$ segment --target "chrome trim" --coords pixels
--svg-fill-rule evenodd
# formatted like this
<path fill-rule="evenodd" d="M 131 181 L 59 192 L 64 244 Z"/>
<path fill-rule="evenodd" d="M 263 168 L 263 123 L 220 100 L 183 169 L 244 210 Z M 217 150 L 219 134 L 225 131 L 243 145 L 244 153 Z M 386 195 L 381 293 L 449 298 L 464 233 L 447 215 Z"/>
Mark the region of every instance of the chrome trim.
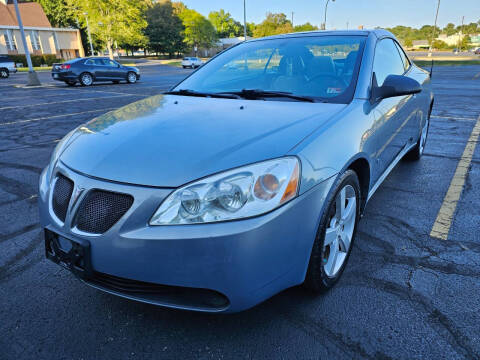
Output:
<path fill-rule="evenodd" d="M 53 210 L 53 194 L 56 183 L 58 179 L 58 175 L 57 177 L 58 172 L 55 172 L 55 175 L 50 178 L 54 179 L 50 182 L 50 186 L 48 190 L 48 211 L 50 216 L 54 221 L 59 228 L 63 228 L 65 227 L 65 223 L 58 218 Z M 71 198 L 70 197 L 69 202 L 69 203 L 67 207 L 67 211 L 65 221 L 66 222 L 68 218 L 68 216 L 70 205 Z M 70 179 L 74 185 L 75 186 L 74 180 Z"/>

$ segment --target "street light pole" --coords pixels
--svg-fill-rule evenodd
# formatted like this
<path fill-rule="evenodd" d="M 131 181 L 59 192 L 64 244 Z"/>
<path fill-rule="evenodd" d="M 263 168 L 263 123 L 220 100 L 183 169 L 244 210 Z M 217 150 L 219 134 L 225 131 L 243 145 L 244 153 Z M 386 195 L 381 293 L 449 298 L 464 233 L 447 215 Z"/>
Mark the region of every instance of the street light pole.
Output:
<path fill-rule="evenodd" d="M 326 30 L 327 12 L 328 4 L 330 0 L 327 0 L 326 2 L 324 16 L 323 30 Z M 332 0 L 333 3 L 336 0 Z"/>
<path fill-rule="evenodd" d="M 461 31 L 459 39 L 459 53 L 461 52 L 462 48 L 462 44 L 464 36 L 463 37 L 464 25 L 464 16 L 462 16 L 462 22 Z"/>
<path fill-rule="evenodd" d="M 29 69 L 27 86 L 37 86 L 41 85 L 41 84 L 35 71 L 34 71 L 25 35 L 17 0 L 13 0 L 20 31 L 23 45 L 24 47 L 27 63 Z"/>
<path fill-rule="evenodd" d="M 246 15 L 246 0 L 244 0 L 244 41 L 248 40 L 247 39 L 247 32 Z"/>
<path fill-rule="evenodd" d="M 436 29 L 438 15 L 440 4 L 440 0 L 438 0 L 438 1 L 435 18 L 433 31 L 432 32 L 432 37 L 430 43 L 429 51 L 428 55 L 429 57 L 432 56 L 432 45 L 434 40 Z"/>
<path fill-rule="evenodd" d="M 90 46 L 91 56 L 94 56 L 93 44 L 92 43 L 91 35 L 89 27 L 88 17 L 88 13 L 86 12 L 84 12 L 85 17 L 86 21 L 88 37 Z"/>

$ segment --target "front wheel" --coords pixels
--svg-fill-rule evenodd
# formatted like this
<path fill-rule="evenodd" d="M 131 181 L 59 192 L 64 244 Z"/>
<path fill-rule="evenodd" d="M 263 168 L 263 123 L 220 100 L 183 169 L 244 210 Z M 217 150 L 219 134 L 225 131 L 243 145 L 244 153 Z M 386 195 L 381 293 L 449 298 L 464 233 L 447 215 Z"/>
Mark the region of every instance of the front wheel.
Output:
<path fill-rule="evenodd" d="M 334 183 L 332 190 L 327 198 L 326 203 L 311 253 L 308 269 L 304 285 L 309 289 L 315 292 L 322 292 L 331 288 L 339 279 L 343 272 L 350 254 L 355 236 L 357 224 L 360 217 L 361 192 L 358 178 L 355 172 L 351 170 L 347 170 Z"/>
<path fill-rule="evenodd" d="M 135 83 L 137 80 L 137 75 L 133 72 L 129 72 L 127 75 L 127 82 L 131 84 Z"/>
<path fill-rule="evenodd" d="M 9 70 L 4 68 L 0 69 L 0 77 L 3 78 L 8 78 L 9 76 Z"/>

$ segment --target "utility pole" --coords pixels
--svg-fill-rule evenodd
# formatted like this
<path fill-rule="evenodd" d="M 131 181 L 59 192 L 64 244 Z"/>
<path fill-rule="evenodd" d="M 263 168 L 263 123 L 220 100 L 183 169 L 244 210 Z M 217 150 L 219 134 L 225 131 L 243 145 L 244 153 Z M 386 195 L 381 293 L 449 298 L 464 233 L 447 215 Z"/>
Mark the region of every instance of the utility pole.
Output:
<path fill-rule="evenodd" d="M 330 0 L 327 0 L 326 2 L 324 14 L 324 18 L 323 29 L 321 30 L 326 30 L 327 14 L 327 12 L 328 4 Z M 336 0 L 332 0 L 333 3 Z"/>
<path fill-rule="evenodd" d="M 20 31 L 23 45 L 24 46 L 26 58 L 29 70 L 27 82 L 27 86 L 37 86 L 41 85 L 36 72 L 34 71 L 25 35 L 17 0 L 13 0 Z"/>
<path fill-rule="evenodd" d="M 247 31 L 246 14 L 246 0 L 244 0 L 244 41 L 248 40 L 247 39 Z"/>
<path fill-rule="evenodd" d="M 349 28 L 349 23 L 347 20 L 346 27 L 347 31 Z"/>
<path fill-rule="evenodd" d="M 292 10 L 291 15 L 291 19 L 292 29 L 294 27 L 294 23 L 293 20 L 294 16 L 294 12 Z"/>
<path fill-rule="evenodd" d="M 431 57 L 432 55 L 432 46 L 435 36 L 437 22 L 439 9 L 440 5 L 440 0 L 438 0 L 438 1 L 435 18 L 433 31 L 432 32 L 432 37 L 430 43 L 428 56 Z"/>
<path fill-rule="evenodd" d="M 89 27 L 88 17 L 88 13 L 86 12 L 82 13 L 85 15 L 87 30 L 89 42 L 90 46 L 91 56 L 94 56 L 93 44 L 92 43 L 91 35 Z"/>
<path fill-rule="evenodd" d="M 464 16 L 462 16 L 462 22 L 461 31 L 459 39 L 459 53 L 461 52 L 463 39 L 464 23 Z"/>

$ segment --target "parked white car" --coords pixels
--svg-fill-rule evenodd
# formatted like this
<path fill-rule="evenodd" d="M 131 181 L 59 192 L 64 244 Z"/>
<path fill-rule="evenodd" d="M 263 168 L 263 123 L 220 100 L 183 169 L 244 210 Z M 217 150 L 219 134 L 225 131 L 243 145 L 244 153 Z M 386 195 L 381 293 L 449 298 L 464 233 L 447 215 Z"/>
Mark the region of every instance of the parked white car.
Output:
<path fill-rule="evenodd" d="M 7 56 L 0 56 L 0 77 L 3 78 L 8 78 L 10 73 L 16 73 L 17 71 L 15 62 L 12 60 Z"/>
<path fill-rule="evenodd" d="M 203 60 L 199 59 L 201 58 L 193 57 L 185 57 L 182 61 L 182 67 L 185 68 L 197 68 L 204 64 Z"/>

